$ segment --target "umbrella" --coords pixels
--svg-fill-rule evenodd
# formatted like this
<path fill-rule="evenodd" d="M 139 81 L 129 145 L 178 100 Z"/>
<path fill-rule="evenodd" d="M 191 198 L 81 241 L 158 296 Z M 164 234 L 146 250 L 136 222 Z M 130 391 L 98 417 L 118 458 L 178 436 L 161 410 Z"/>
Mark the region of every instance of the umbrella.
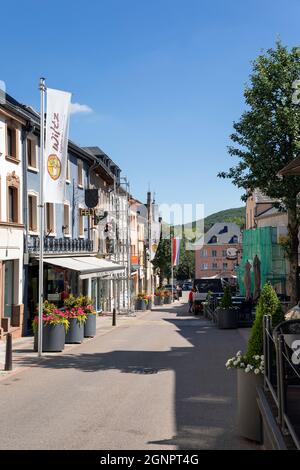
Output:
<path fill-rule="evenodd" d="M 254 290 L 253 297 L 254 301 L 257 300 L 260 294 L 261 279 L 261 275 L 260 268 L 261 263 L 257 255 L 255 255 L 253 263 L 254 277 Z"/>
<path fill-rule="evenodd" d="M 245 294 L 246 300 L 249 300 L 251 297 L 251 290 L 250 292 L 251 286 L 251 277 L 250 275 L 251 265 L 248 260 L 247 261 L 245 264 L 244 280 Z"/>

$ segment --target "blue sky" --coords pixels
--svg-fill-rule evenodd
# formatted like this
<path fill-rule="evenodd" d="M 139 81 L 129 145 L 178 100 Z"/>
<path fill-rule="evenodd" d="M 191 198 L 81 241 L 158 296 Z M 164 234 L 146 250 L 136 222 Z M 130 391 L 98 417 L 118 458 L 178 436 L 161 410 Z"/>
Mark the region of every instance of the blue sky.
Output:
<path fill-rule="evenodd" d="M 216 211 L 241 205 L 240 192 L 228 181 L 219 180 L 216 175 L 219 170 L 227 168 L 234 160 L 227 155 L 228 136 L 232 130 L 232 122 L 238 119 L 244 108 L 243 89 L 250 71 L 250 63 L 262 50 L 273 46 L 279 35 L 284 44 L 291 46 L 300 45 L 300 2 L 275 0 L 101 0 L 87 0 L 83 2 L 27 0 L 1 3 L 1 44 L 0 79 L 5 81 L 8 92 L 19 100 L 38 109 L 39 105 L 38 82 L 40 76 L 45 76 L 49 87 L 64 89 L 73 92 L 73 102 L 90 107 L 92 111 L 74 114 L 71 119 L 70 136 L 79 145 L 99 145 L 123 169 L 123 174 L 130 178 L 133 194 L 143 200 L 150 185 L 159 203 L 205 203 L 205 215 Z"/>

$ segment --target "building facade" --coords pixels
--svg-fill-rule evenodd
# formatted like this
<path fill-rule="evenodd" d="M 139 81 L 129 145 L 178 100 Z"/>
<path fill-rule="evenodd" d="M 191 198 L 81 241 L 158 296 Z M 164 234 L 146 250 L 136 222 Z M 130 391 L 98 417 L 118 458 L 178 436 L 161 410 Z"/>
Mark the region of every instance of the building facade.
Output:
<path fill-rule="evenodd" d="M 11 332 L 15 338 L 22 334 L 24 319 L 23 290 L 23 231 L 24 227 L 23 212 L 23 157 L 24 127 L 26 123 L 15 111 L 12 103 L 7 102 L 0 105 L 0 339 L 6 332 Z"/>
<path fill-rule="evenodd" d="M 217 223 L 205 234 L 203 246 L 196 242 L 195 247 L 200 246 L 195 252 L 195 274 L 196 278 L 209 277 L 217 277 L 230 278 L 235 276 L 235 267 L 238 263 L 241 255 L 241 232 L 239 226 L 234 223 L 226 223 Z"/>

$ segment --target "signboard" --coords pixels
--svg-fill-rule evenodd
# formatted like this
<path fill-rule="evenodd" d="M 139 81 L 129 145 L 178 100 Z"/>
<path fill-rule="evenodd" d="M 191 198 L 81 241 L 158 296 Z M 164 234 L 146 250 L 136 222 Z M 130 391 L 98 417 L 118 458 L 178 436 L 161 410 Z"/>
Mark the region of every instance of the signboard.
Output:
<path fill-rule="evenodd" d="M 96 210 L 93 208 L 86 209 L 80 208 L 80 215 L 83 216 L 95 216 L 96 214 Z"/>
<path fill-rule="evenodd" d="M 228 248 L 226 254 L 227 259 L 228 259 L 232 260 L 237 259 L 237 249 L 233 247 L 232 248 Z"/>

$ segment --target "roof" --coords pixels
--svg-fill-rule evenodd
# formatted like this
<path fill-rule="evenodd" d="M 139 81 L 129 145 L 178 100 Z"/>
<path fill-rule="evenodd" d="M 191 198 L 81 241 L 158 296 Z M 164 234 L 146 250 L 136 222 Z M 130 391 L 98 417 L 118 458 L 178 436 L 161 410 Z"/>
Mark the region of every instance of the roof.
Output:
<path fill-rule="evenodd" d="M 273 199 L 266 195 L 258 188 L 256 188 L 253 192 L 253 198 L 256 203 L 271 203 L 275 202 L 275 199 Z"/>
<path fill-rule="evenodd" d="M 262 213 L 256 216 L 255 215 L 255 219 L 261 219 L 273 216 L 279 215 L 286 214 L 286 211 L 280 210 L 280 209 L 273 206 Z"/>
<path fill-rule="evenodd" d="M 220 222 L 215 224 L 205 233 L 203 241 L 203 237 L 194 243 L 195 246 L 203 244 L 205 245 L 209 244 L 214 245 L 222 245 L 232 243 L 241 243 L 241 232 L 240 228 L 237 224 L 230 222 Z M 234 236 L 237 236 L 237 242 L 233 242 L 231 241 Z M 212 241 L 214 237 L 216 237 L 216 242 Z"/>
<path fill-rule="evenodd" d="M 287 165 L 281 170 L 280 170 L 278 174 L 281 176 L 288 176 L 292 175 L 296 176 L 300 176 L 300 153 L 296 158 Z"/>

